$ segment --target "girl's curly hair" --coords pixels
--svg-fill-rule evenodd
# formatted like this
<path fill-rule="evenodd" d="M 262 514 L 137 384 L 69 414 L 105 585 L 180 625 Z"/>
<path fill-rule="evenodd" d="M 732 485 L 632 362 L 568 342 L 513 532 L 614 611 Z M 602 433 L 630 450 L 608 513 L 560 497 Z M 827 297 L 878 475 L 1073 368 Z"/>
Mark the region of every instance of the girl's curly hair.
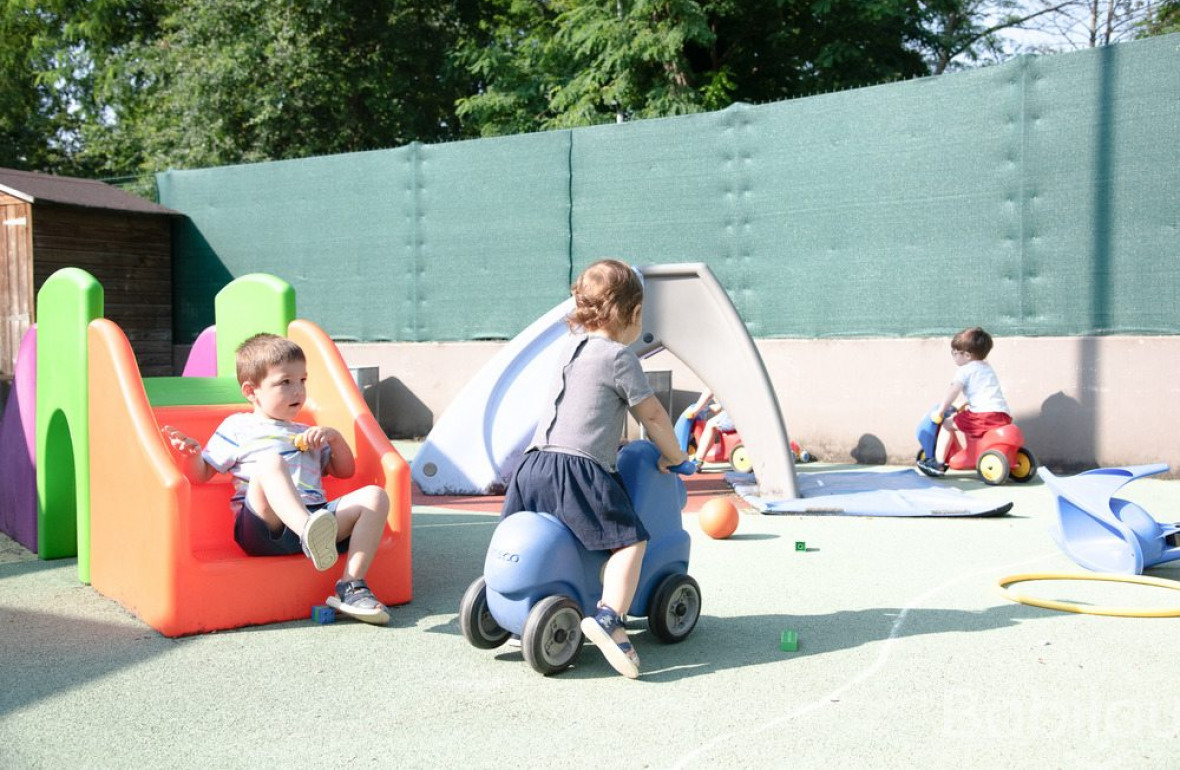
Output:
<path fill-rule="evenodd" d="M 628 265 L 613 258 L 596 262 L 585 269 L 570 289 L 575 301 L 575 309 L 566 319 L 571 328 L 592 331 L 600 329 L 615 330 L 624 328 L 634 319 L 643 301 L 643 286 L 638 274 Z"/>

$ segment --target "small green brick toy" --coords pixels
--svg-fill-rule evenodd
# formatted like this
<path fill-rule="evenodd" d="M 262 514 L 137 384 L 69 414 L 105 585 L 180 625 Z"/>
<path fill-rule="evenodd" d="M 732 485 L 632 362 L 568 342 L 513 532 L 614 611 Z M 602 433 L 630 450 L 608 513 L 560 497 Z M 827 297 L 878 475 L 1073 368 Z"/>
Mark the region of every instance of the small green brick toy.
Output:
<path fill-rule="evenodd" d="M 798 651 L 798 637 L 796 631 L 787 629 L 782 632 L 780 640 L 780 651 L 793 652 Z"/>
<path fill-rule="evenodd" d="M 795 551 L 806 551 L 807 547 L 805 541 L 795 541 Z"/>

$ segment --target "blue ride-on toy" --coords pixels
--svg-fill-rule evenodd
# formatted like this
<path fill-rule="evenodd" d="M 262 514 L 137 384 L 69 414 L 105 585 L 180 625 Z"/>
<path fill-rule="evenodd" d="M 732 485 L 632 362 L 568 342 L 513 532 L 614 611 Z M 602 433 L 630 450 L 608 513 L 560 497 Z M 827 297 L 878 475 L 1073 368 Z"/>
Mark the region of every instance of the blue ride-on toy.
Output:
<path fill-rule="evenodd" d="M 495 649 L 515 634 L 520 637 L 524 658 L 535 670 L 547 676 L 569 668 L 576 660 L 584 643 L 579 621 L 594 614 L 602 592 L 602 574 L 609 552 L 586 550 L 560 521 L 549 513 L 522 511 L 504 518 L 495 529 L 485 559 L 483 575 L 471 584 L 461 600 L 460 625 L 465 639 L 476 648 Z M 675 467 L 672 473 L 660 473 L 657 463 L 661 453 L 649 440 L 629 442 L 619 453 L 618 468 L 636 510 L 650 535 L 630 615 L 647 617 L 650 631 L 663 642 L 679 643 L 694 629 L 701 611 L 701 594 L 697 582 L 687 574 L 691 539 L 682 527 L 681 513 L 688 497 L 679 475 L 694 472 L 691 461 Z"/>

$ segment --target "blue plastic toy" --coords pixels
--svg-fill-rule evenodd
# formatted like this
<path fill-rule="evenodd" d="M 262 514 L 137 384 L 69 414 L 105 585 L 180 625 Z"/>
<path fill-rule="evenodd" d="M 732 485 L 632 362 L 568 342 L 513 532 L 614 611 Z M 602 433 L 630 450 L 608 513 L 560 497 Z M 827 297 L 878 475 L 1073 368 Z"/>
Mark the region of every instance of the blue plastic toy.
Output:
<path fill-rule="evenodd" d="M 1093 571 L 1140 575 L 1145 568 L 1180 558 L 1180 547 L 1168 543 L 1180 530 L 1180 525 L 1162 525 L 1136 503 L 1112 496 L 1123 486 L 1135 479 L 1169 470 L 1165 463 L 1091 470 L 1072 477 L 1057 477 L 1044 468 L 1039 470 L 1040 477 L 1057 496 L 1056 520 L 1049 530 L 1059 547 L 1079 565 Z"/>
<path fill-rule="evenodd" d="M 494 531 L 485 560 L 483 576 L 474 581 L 465 592 L 460 609 L 460 626 L 466 640 L 479 649 L 494 649 L 505 643 L 512 634 L 519 635 L 525 660 L 537 671 L 548 676 L 570 667 L 580 654 L 583 638 L 579 621 L 594 612 L 602 591 L 601 575 L 609 553 L 586 550 L 559 520 L 547 513 L 523 511 L 503 519 Z M 634 441 L 619 452 L 619 471 L 636 509 L 650 535 L 630 615 L 646 616 L 651 633 L 666 643 L 680 642 L 693 630 L 700 615 L 701 597 L 698 583 L 687 574 L 691 540 L 681 525 L 681 512 L 688 496 L 678 474 L 689 475 L 695 469 L 690 461 L 672 469 L 674 473 L 660 473 L 656 464 L 661 452 L 649 441 Z"/>

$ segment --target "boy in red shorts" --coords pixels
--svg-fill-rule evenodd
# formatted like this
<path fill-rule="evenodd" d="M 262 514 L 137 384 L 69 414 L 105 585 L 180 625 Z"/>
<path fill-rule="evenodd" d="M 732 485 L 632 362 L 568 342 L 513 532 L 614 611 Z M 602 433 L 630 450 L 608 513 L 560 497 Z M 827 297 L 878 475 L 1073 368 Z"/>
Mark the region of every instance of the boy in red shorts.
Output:
<path fill-rule="evenodd" d="M 931 417 L 938 424 L 943 415 L 962 394 L 967 402 L 953 418 L 943 424 L 934 458 L 923 458 L 919 463 L 927 471 L 935 475 L 944 474 L 947 467 L 945 461 L 954 445 L 966 446 L 964 435 L 979 439 L 988 431 L 1012 423 L 1010 410 L 1003 394 L 995 371 L 985 360 L 994 345 L 991 336 L 980 327 L 971 327 L 956 334 L 951 341 L 951 353 L 957 369 L 944 398 Z"/>

